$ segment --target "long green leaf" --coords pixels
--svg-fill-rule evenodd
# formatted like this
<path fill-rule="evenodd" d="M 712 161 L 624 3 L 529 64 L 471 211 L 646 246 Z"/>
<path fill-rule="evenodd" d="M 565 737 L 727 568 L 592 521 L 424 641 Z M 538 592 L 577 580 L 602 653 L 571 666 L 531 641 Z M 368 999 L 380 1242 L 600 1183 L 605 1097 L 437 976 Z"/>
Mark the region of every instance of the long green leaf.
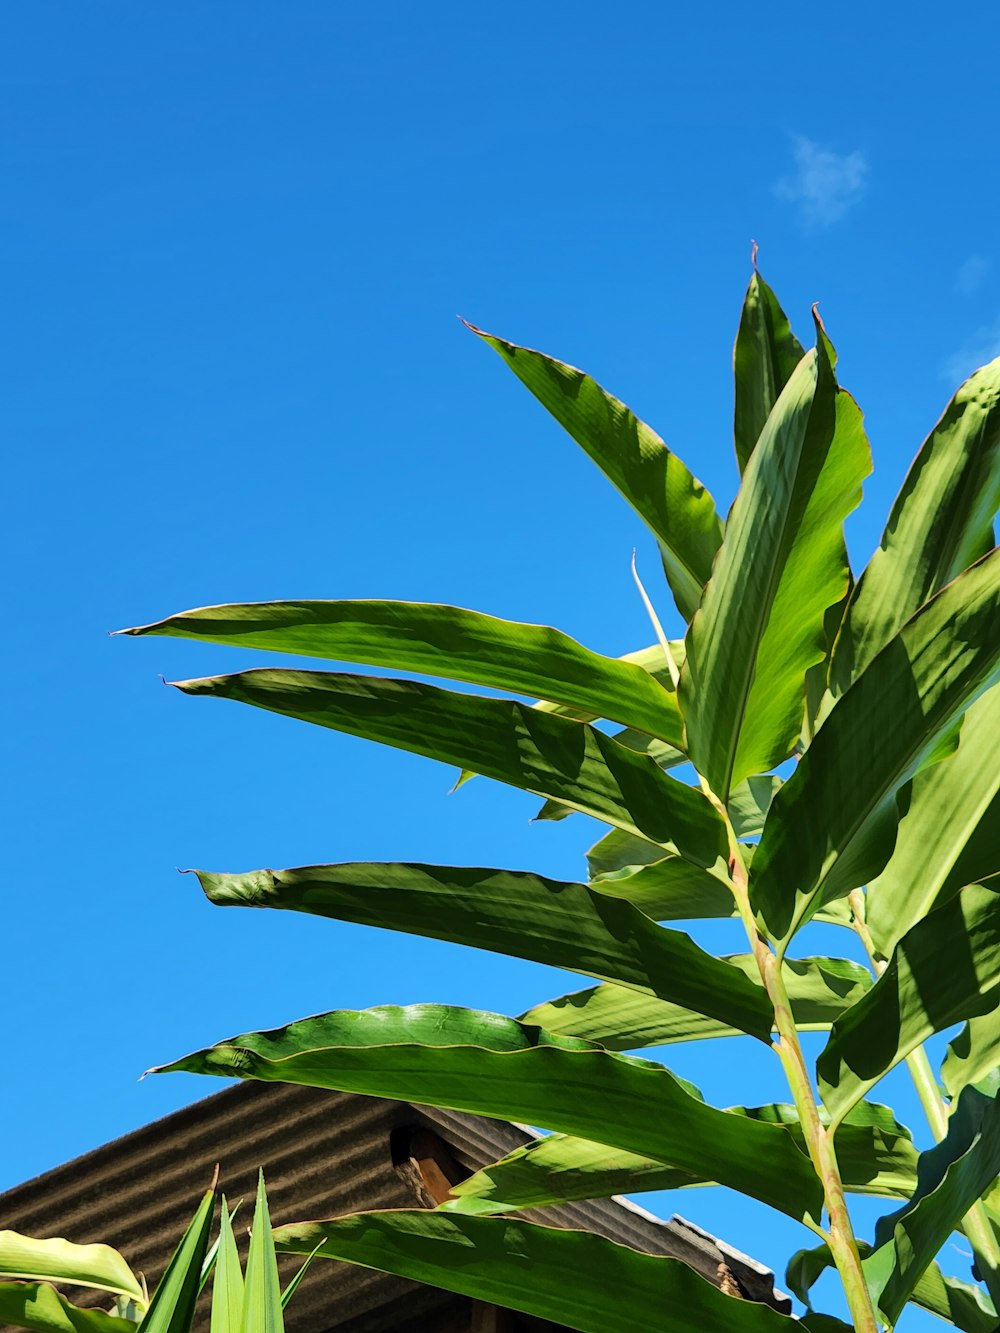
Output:
<path fill-rule="evenodd" d="M 929 1036 L 961 1020 L 994 1011 L 1000 1002 L 1000 883 L 971 886 L 913 927 L 899 943 L 887 967 L 871 990 L 835 1022 L 827 1044 L 816 1062 L 822 1099 L 836 1120 L 870 1088 Z"/>
<path fill-rule="evenodd" d="M 793 773 L 775 798 L 751 868 L 750 900 L 774 939 L 785 941 L 826 901 L 844 895 L 882 871 L 891 854 L 898 816 L 895 796 L 942 744 L 964 712 L 1000 676 L 1000 552 L 994 552 L 948 585 L 904 626 L 833 708 Z"/>
<path fill-rule="evenodd" d="M 243 1317 L 244 1293 L 244 1280 L 227 1202 L 223 1195 L 221 1213 L 217 1260 L 213 1280 L 210 1329 L 210 1333 L 240 1333 Z"/>
<path fill-rule="evenodd" d="M 1000 1171 L 1000 1094 L 988 1097 L 971 1085 L 964 1090 L 950 1119 L 946 1138 L 921 1155 L 918 1164 L 918 1186 L 910 1201 L 899 1211 L 878 1220 L 873 1253 L 862 1262 L 874 1298 L 890 1323 L 894 1323 L 925 1269 L 968 1211 Z"/>
<path fill-rule="evenodd" d="M 527 873 L 398 863 L 360 863 L 232 874 L 196 873 L 207 896 L 215 905 L 275 908 L 386 928 L 482 948 L 614 981 L 768 1040 L 773 1019 L 772 1007 L 747 967 L 733 966 L 701 950 L 687 934 L 658 926 L 627 901 L 603 895 L 580 884 L 558 882 Z"/>
<path fill-rule="evenodd" d="M 792 1321 L 763 1304 L 728 1297 L 679 1260 L 650 1256 L 590 1233 L 550 1228 L 515 1220 L 449 1216 L 438 1212 L 400 1211 L 372 1213 L 277 1228 L 275 1235 L 279 1250 L 307 1255 L 322 1240 L 318 1255 L 381 1270 L 547 1320 L 586 1333 L 630 1333 L 655 1326 L 659 1333 L 690 1333 L 691 1326 L 731 1330 L 735 1333 L 785 1333 Z"/>
<path fill-rule="evenodd" d="M 774 405 L 805 352 L 793 333 L 788 320 L 773 291 L 755 269 L 746 292 L 734 352 L 735 393 L 734 438 L 739 470 L 743 473 Z"/>
<path fill-rule="evenodd" d="M 883 871 L 868 887 L 866 894 L 866 922 L 878 948 L 887 957 L 909 927 L 968 884 L 1000 871 L 1000 765 L 997 761 L 997 740 L 1000 735 L 1000 686 L 994 686 L 972 705 L 963 720 L 958 749 L 950 758 L 918 773 L 913 780 L 891 858 Z"/>
<path fill-rule="evenodd" d="M 215 1199 L 214 1190 L 208 1190 L 204 1196 L 197 1210 L 154 1293 L 148 1310 L 139 1326 L 138 1333 L 189 1333 L 192 1326 L 200 1287 L 201 1269 L 208 1245 Z"/>
<path fill-rule="evenodd" d="M 554 628 L 512 622 L 452 606 L 390 601 L 348 600 L 236 604 L 200 608 L 121 632 L 132 635 L 162 635 L 198 639 L 219 644 L 295 654 L 434 675 L 534 696 L 617 721 L 679 747 L 683 728 L 675 696 L 635 663 L 594 653 Z"/>
<path fill-rule="evenodd" d="M 261 669 L 225 676 L 175 682 L 187 694 L 228 698 L 440 760 L 559 801 L 676 850 L 703 865 L 713 866 L 725 861 L 725 836 L 722 821 L 702 794 L 662 772 L 651 759 L 620 746 L 594 728 L 538 711 L 514 701 L 462 694 L 421 683 L 345 674 Z"/>
<path fill-rule="evenodd" d="M 78 1245 L 61 1238 L 36 1239 L 8 1230 L 0 1231 L 0 1277 L 54 1281 L 61 1281 L 102 1290 L 132 1298 L 139 1302 L 145 1300 L 142 1288 L 123 1256 L 110 1246 L 100 1244 Z"/>
<path fill-rule="evenodd" d="M 521 1148 L 456 1185 L 442 1210 L 467 1214 L 499 1212 L 616 1195 L 707 1185 L 715 1183 L 664 1165 L 653 1158 L 566 1135 L 551 1135 Z M 916 1183 L 917 1154 L 907 1130 L 897 1123 L 887 1108 L 863 1104 L 834 1137 L 844 1187 L 855 1193 L 908 1198 Z M 804 1143 L 793 1106 L 771 1106 L 756 1108 L 733 1108 L 730 1113 L 784 1125 L 799 1147 Z"/>
<path fill-rule="evenodd" d="M 951 1323 L 965 1333 L 997 1333 L 998 1315 L 989 1297 L 977 1287 L 953 1277 L 945 1276 L 937 1264 L 931 1262 L 916 1281 L 909 1299 L 915 1305 Z M 823 1272 L 834 1265 L 827 1245 L 800 1251 L 789 1262 L 785 1280 L 795 1295 L 806 1304 L 810 1304 L 809 1291 Z M 860 1244 L 862 1255 L 870 1254 L 870 1246 Z"/>
<path fill-rule="evenodd" d="M 649 527 L 658 540 L 667 577 L 681 613 L 689 620 L 697 607 L 723 533 L 711 495 L 651 429 L 583 372 L 538 352 L 502 340 L 470 325 L 471 329 L 492 346 L 523 383 L 587 453 Z"/>
<path fill-rule="evenodd" d="M 680 1169 L 720 1180 L 793 1216 L 817 1215 L 822 1203 L 819 1183 L 809 1162 L 778 1126 L 754 1123 L 706 1105 L 661 1065 L 604 1051 L 590 1043 L 552 1034 L 498 1015 L 434 1005 L 330 1013 L 266 1033 L 249 1033 L 193 1054 L 155 1072 L 182 1071 L 303 1084 L 429 1104 L 530 1123 L 653 1156 Z"/>
<path fill-rule="evenodd" d="M 679 698 L 686 725 L 686 751 L 721 801 L 749 775 L 765 772 L 786 758 L 802 730 L 806 672 L 825 655 L 824 618 L 828 609 L 843 597 L 849 577 L 843 550 L 843 521 L 860 499 L 862 481 L 870 470 L 870 456 L 859 410 L 847 394 L 837 388 L 826 340 L 820 328 L 817 349 L 802 360 L 777 401 L 748 464 L 711 577 L 686 639 L 687 657 L 680 679 Z"/>
<path fill-rule="evenodd" d="M 263 1173 L 259 1172 L 259 1176 L 252 1233 L 248 1255 L 242 1317 L 239 1333 L 283 1333 L 282 1300 L 274 1240 L 270 1222 Z"/>
<path fill-rule="evenodd" d="M 44 1282 L 27 1283 L 0 1281 L 0 1325 L 30 1330 L 34 1333 L 136 1333 L 136 1326 L 130 1321 L 110 1315 L 98 1310 L 83 1309 L 73 1305 L 53 1287 Z"/>
<path fill-rule="evenodd" d="M 605 984 L 537 1005 L 520 1016 L 520 1021 L 535 1024 L 547 1030 L 592 1040 L 614 1051 L 694 1040 L 740 1035 L 742 1030 L 692 1011 L 691 1007 L 669 1003 L 618 985 Z M 784 975 L 794 1020 L 799 1031 L 827 1030 L 837 1017 L 858 1000 L 872 984 L 869 971 L 856 963 L 839 959 L 815 958 L 784 961 Z M 752 979 L 759 974 L 752 954 L 727 956 L 725 962 Z"/>
<path fill-rule="evenodd" d="M 1000 1006 L 991 1012 L 970 1020 L 949 1044 L 941 1069 L 941 1079 L 950 1096 L 955 1099 L 966 1085 L 979 1082 L 995 1071 L 1000 1070 Z"/>
<path fill-rule="evenodd" d="M 918 454 L 894 504 L 879 548 L 856 586 L 835 651 L 833 681 L 841 691 L 848 686 L 923 603 L 993 546 L 993 523 L 1000 498 L 1000 362 L 999 358 L 974 373 L 960 388 Z"/>

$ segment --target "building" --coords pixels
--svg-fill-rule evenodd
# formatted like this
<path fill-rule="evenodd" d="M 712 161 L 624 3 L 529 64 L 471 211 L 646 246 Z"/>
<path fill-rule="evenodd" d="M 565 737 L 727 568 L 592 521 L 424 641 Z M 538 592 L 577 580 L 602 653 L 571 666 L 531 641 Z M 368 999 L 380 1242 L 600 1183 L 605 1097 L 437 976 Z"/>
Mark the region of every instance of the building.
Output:
<path fill-rule="evenodd" d="M 336 1216 L 361 1210 L 432 1205 L 445 1196 L 449 1185 L 532 1139 L 528 1130 L 506 1122 L 410 1104 L 289 1085 L 246 1082 L 227 1089 L 0 1195 L 0 1226 L 38 1237 L 60 1235 L 81 1243 L 103 1241 L 116 1247 L 153 1288 L 219 1163 L 221 1191 L 250 1210 L 259 1166 L 264 1169 L 274 1224 Z M 287 1333 L 550 1333 L 552 1325 L 370 1270 L 317 1259 L 285 1312 Z M 535 1220 L 589 1230 L 647 1252 L 680 1258 L 725 1291 L 790 1312 L 788 1299 L 775 1291 L 770 1271 L 678 1217 L 665 1222 L 623 1200 L 602 1200 L 531 1211 Z M 80 1304 L 107 1304 L 107 1297 L 68 1292 Z M 294 1272 L 298 1261 L 281 1259 Z"/>

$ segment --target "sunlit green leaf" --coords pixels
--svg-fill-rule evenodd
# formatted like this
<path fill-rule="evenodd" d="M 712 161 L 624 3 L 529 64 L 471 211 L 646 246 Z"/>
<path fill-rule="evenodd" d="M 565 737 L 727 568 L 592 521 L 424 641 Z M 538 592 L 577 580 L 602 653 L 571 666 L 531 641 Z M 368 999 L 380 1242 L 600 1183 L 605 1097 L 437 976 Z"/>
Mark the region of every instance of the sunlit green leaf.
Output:
<path fill-rule="evenodd" d="M 110 1315 L 98 1310 L 81 1309 L 75 1306 L 46 1282 L 24 1282 L 0 1281 L 0 1322 L 3 1326 L 30 1330 L 34 1333 L 136 1333 L 136 1325 L 130 1321 Z"/>
<path fill-rule="evenodd" d="M 751 903 L 776 940 L 787 940 L 822 904 L 863 884 L 883 869 L 892 851 L 899 814 L 895 796 L 933 754 L 970 705 L 1000 676 L 1000 552 L 994 552 L 948 585 L 904 626 L 834 707 L 774 801 L 750 872 Z"/>
<path fill-rule="evenodd" d="M 951 1323 L 965 1333 L 997 1333 L 998 1316 L 989 1297 L 976 1286 L 953 1277 L 945 1276 L 937 1264 L 931 1262 L 916 1282 L 909 1298 L 913 1304 Z M 791 1259 L 786 1272 L 786 1281 L 794 1294 L 806 1304 L 810 1304 L 810 1290 L 822 1273 L 834 1264 L 827 1245 L 822 1245 L 813 1249 L 800 1251 Z M 870 1246 L 859 1244 L 863 1255 L 870 1254 Z"/>
<path fill-rule="evenodd" d="M 918 1187 L 904 1208 L 883 1218 L 877 1223 L 874 1249 L 863 1264 L 872 1293 L 889 1322 L 894 1324 L 920 1277 L 953 1230 L 1000 1171 L 1000 1094 L 988 1097 L 971 1085 L 964 1090 L 950 1119 L 946 1138 L 920 1156 L 918 1167 Z"/>
<path fill-rule="evenodd" d="M 217 1260 L 213 1279 L 210 1333 L 240 1333 L 242 1326 L 244 1298 L 244 1284 L 243 1275 L 231 1222 L 231 1217 L 224 1195 L 222 1203 Z"/>
<path fill-rule="evenodd" d="M 68 1282 L 130 1297 L 141 1303 L 144 1298 L 142 1287 L 122 1255 L 110 1246 L 99 1244 L 78 1245 L 61 1238 L 36 1239 L 8 1230 L 0 1231 L 0 1277 Z"/>
<path fill-rule="evenodd" d="M 857 584 L 835 652 L 833 678 L 838 690 L 844 690 L 924 602 L 993 547 L 993 523 L 1000 500 L 1000 362 L 999 358 L 974 373 L 960 388 L 920 450 L 894 504 L 880 546 Z"/>
<path fill-rule="evenodd" d="M 660 437 L 583 372 L 547 356 L 474 329 L 497 353 L 606 475 L 658 539 L 667 577 L 681 613 L 688 620 L 696 610 L 723 533 L 712 497 L 676 456 L 667 449 Z"/>
<path fill-rule="evenodd" d="M 439 676 L 546 699 L 625 724 L 676 745 L 681 744 L 682 724 L 675 696 L 636 663 L 595 654 L 556 629 L 512 622 L 451 606 L 408 602 L 345 600 L 222 605 L 183 612 L 153 624 L 122 631 L 133 636 L 155 634 L 199 639 L 218 644 L 290 653 Z"/>
<path fill-rule="evenodd" d="M 741 1030 L 692 1011 L 690 1007 L 667 1002 L 612 983 L 576 992 L 535 1007 L 521 1015 L 520 1021 L 598 1042 L 609 1049 L 632 1049 L 684 1041 L 742 1035 Z M 784 962 L 785 982 L 797 1028 L 801 1031 L 825 1030 L 871 986 L 871 974 L 858 964 L 842 959 L 816 958 Z M 726 962 L 754 981 L 760 977 L 752 954 L 726 956 Z"/>
<path fill-rule="evenodd" d="M 283 1252 L 307 1254 L 322 1240 L 319 1255 L 374 1268 L 547 1320 L 587 1333 L 633 1333 L 647 1326 L 654 1310 L 658 1333 L 689 1333 L 692 1326 L 746 1333 L 784 1333 L 791 1325 L 789 1319 L 764 1305 L 727 1296 L 679 1260 L 651 1256 L 592 1234 L 551 1228 L 516 1220 L 450 1216 L 439 1212 L 401 1211 L 372 1213 L 278 1228 L 274 1237 Z"/>
<path fill-rule="evenodd" d="M 844 557 L 842 521 L 860 500 L 862 479 L 870 472 L 870 456 L 859 410 L 849 396 L 837 388 L 826 342 L 820 330 L 817 349 L 802 359 L 775 404 L 748 464 L 705 593 L 686 640 L 687 656 L 678 691 L 688 741 L 684 748 L 721 801 L 748 775 L 769 771 L 789 754 L 802 729 L 806 671 L 824 656 L 824 618 L 828 609 L 845 595 L 849 574 Z"/>
<path fill-rule="evenodd" d="M 200 1288 L 200 1277 L 211 1227 L 215 1196 L 213 1190 L 208 1190 L 204 1196 L 197 1210 L 152 1297 L 148 1310 L 139 1327 L 138 1333 L 190 1333 Z"/>
<path fill-rule="evenodd" d="M 745 296 L 734 352 L 735 392 L 734 435 L 737 460 L 742 474 L 778 397 L 805 353 L 792 331 L 788 320 L 773 291 L 755 269 Z"/>
<path fill-rule="evenodd" d="M 283 1333 L 282 1298 L 278 1273 L 274 1240 L 270 1223 L 263 1173 L 259 1174 L 253 1226 L 247 1262 L 241 1333 Z"/>
<path fill-rule="evenodd" d="M 634 753 L 593 728 L 512 701 L 462 694 L 422 683 L 346 674 L 261 669 L 225 676 L 175 682 L 187 694 L 227 698 L 434 758 L 556 800 L 675 850 L 704 866 L 725 861 L 725 835 L 722 821 L 702 794 L 662 772 L 648 757 Z"/>
<path fill-rule="evenodd" d="M 623 1194 L 709 1185 L 714 1182 L 664 1165 L 653 1158 L 558 1133 L 524 1146 L 453 1187 L 451 1200 L 443 1206 L 444 1210 L 470 1214 L 489 1213 Z M 844 1187 L 854 1193 L 908 1198 L 916 1182 L 917 1154 L 907 1130 L 896 1122 L 888 1108 L 866 1104 L 859 1105 L 834 1136 Z M 731 1108 L 730 1113 L 785 1126 L 791 1138 L 802 1147 L 803 1139 L 794 1107 L 774 1105 L 756 1108 Z"/>
<path fill-rule="evenodd" d="M 807 1158 L 778 1126 L 753 1122 L 706 1105 L 661 1065 L 605 1051 L 580 1039 L 558 1036 L 495 1014 L 433 1005 L 332 1012 L 265 1033 L 247 1033 L 162 1067 L 158 1072 L 181 1071 L 302 1084 L 428 1104 L 529 1123 L 654 1156 L 668 1164 L 727 1183 L 795 1217 L 817 1213 L 821 1203 L 820 1185 Z"/>
<path fill-rule="evenodd" d="M 1000 686 L 994 686 L 971 706 L 962 723 L 958 749 L 950 758 L 918 773 L 901 805 L 905 808 L 893 853 L 883 872 L 867 887 L 866 914 L 867 926 L 880 950 L 887 957 L 905 932 L 932 909 L 942 904 L 967 884 L 1000 871 L 1000 765 L 997 761 L 997 745 L 1000 734 Z"/>
<path fill-rule="evenodd" d="M 625 900 L 604 895 L 581 884 L 564 883 L 521 872 L 393 863 L 359 863 L 233 874 L 196 873 L 208 898 L 217 905 L 291 910 L 470 945 L 616 981 L 768 1039 L 774 1011 L 759 984 L 749 978 L 747 968 L 735 967 L 703 951 L 685 933 L 660 927 Z"/>
<path fill-rule="evenodd" d="M 951 1041 L 941 1068 L 942 1081 L 949 1095 L 955 1098 L 966 1085 L 979 1082 L 990 1074 L 1000 1069 L 1000 1005 L 988 1013 L 970 1020 Z"/>
<path fill-rule="evenodd" d="M 886 969 L 871 990 L 835 1022 L 828 1042 L 817 1061 L 818 1084 L 825 1104 L 836 1120 L 885 1074 L 929 1036 L 961 1020 L 994 1011 L 1000 1003 L 1000 883 L 970 886 L 916 925 L 901 939 Z"/>

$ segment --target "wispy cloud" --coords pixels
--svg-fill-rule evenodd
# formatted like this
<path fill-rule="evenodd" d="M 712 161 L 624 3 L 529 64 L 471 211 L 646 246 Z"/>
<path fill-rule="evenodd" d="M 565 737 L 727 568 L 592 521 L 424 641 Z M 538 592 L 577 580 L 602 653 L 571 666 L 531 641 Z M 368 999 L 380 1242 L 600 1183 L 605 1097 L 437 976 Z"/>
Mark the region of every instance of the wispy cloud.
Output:
<path fill-rule="evenodd" d="M 864 153 L 859 150 L 846 154 L 839 154 L 803 136 L 796 136 L 794 143 L 795 174 L 780 179 L 775 186 L 775 192 L 779 198 L 799 205 L 806 222 L 813 225 L 827 226 L 839 220 L 862 198 L 866 188 L 869 167 Z"/>
<path fill-rule="evenodd" d="M 947 361 L 943 367 L 943 375 L 955 386 L 966 378 L 975 370 L 1000 355 L 1000 317 L 993 324 L 978 329 Z"/>
<path fill-rule="evenodd" d="M 966 259 L 959 269 L 956 278 L 955 288 L 958 292 L 965 295 L 971 295 L 979 288 L 990 267 L 989 263 L 982 255 L 975 254 Z"/>

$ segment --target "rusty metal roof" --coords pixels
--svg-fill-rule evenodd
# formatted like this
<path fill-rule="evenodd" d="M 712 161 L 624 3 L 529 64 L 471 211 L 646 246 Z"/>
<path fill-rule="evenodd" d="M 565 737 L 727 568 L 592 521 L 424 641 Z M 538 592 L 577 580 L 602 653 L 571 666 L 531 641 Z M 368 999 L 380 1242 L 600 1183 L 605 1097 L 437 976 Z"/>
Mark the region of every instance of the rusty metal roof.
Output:
<path fill-rule="evenodd" d="M 258 1167 L 263 1167 L 274 1224 L 337 1216 L 353 1211 L 414 1206 L 413 1182 L 399 1166 L 399 1144 L 418 1129 L 433 1132 L 465 1173 L 490 1163 L 534 1137 L 527 1129 L 505 1122 L 399 1102 L 288 1085 L 247 1082 L 224 1090 L 0 1195 L 0 1226 L 35 1236 L 61 1235 L 80 1243 L 111 1243 L 155 1286 L 218 1162 L 221 1188 L 230 1201 L 253 1198 Z M 469 1329 L 468 1300 L 359 1267 L 326 1261 L 314 1263 L 286 1312 L 286 1333 L 416 1333 L 421 1330 L 443 1333 Z M 646 1252 L 679 1257 L 717 1285 L 735 1284 L 744 1296 L 789 1311 L 788 1299 L 775 1292 L 772 1272 L 678 1217 L 665 1222 L 623 1200 L 599 1200 L 531 1211 L 533 1220 L 592 1231 Z M 282 1258 L 289 1276 L 297 1264 Z M 86 1305 L 85 1293 L 72 1294 Z"/>

